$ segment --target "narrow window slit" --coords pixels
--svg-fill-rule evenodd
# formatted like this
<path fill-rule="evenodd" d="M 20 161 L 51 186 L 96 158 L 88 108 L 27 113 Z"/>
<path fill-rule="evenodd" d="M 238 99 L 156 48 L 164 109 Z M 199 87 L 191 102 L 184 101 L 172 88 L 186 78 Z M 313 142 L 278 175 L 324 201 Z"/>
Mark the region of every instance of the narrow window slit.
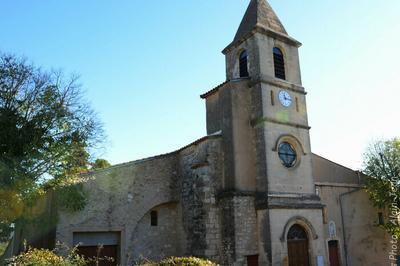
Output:
<path fill-rule="evenodd" d="M 156 211 L 151 211 L 150 215 L 151 217 L 151 226 L 158 226 L 158 212 Z"/>
<path fill-rule="evenodd" d="M 240 54 L 239 59 L 240 77 L 247 77 L 249 76 L 248 69 L 248 55 L 246 50 L 245 50 Z"/>

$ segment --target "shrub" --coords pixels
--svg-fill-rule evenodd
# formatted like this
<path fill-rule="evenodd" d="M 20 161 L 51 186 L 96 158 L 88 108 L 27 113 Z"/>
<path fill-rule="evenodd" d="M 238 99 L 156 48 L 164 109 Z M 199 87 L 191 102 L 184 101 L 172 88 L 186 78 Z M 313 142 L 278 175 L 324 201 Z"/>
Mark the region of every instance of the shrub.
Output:
<path fill-rule="evenodd" d="M 0 242 L 0 257 L 1 257 L 7 248 L 8 244 L 8 242 Z"/>
<path fill-rule="evenodd" d="M 50 250 L 44 249 L 34 249 L 30 248 L 28 251 L 12 258 L 8 263 L 9 266 L 85 266 L 89 265 L 89 261 L 83 257 L 75 253 L 73 249 L 68 256 L 64 257 L 59 256 Z"/>
<path fill-rule="evenodd" d="M 179 258 L 175 257 L 171 257 L 163 260 L 157 263 L 146 263 L 141 265 L 144 266 L 216 266 L 218 265 L 208 260 L 200 259 L 201 258 L 187 257 L 183 257 Z"/>

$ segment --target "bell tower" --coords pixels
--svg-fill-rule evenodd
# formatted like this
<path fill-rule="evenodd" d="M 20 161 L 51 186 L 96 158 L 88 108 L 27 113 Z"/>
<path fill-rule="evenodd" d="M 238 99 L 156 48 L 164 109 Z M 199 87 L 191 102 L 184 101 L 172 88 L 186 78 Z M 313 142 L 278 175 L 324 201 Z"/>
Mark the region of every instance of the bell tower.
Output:
<path fill-rule="evenodd" d="M 226 59 L 226 82 L 201 96 L 206 100 L 208 134 L 221 134 L 223 166 L 221 193 L 218 197 L 221 214 L 222 241 L 227 254 L 233 254 L 226 263 L 230 265 L 244 265 L 255 259 L 253 255 L 258 254 L 259 265 L 285 265 L 285 261 L 301 259 L 304 263 L 320 260 L 326 257 L 324 240 L 316 236 L 323 235 L 322 203 L 316 194 L 312 170 L 312 159 L 306 103 L 306 91 L 302 85 L 298 50 L 302 43 L 289 36 L 281 22 L 266 0 L 251 0 L 243 19 L 233 40 L 223 51 Z M 289 232 L 296 230 L 304 233 L 302 258 L 295 258 L 291 255 L 288 239 Z"/>
<path fill-rule="evenodd" d="M 226 57 L 226 72 L 228 80 L 232 80 L 240 77 L 240 66 L 237 59 L 241 52 L 246 50 L 248 55 L 248 62 L 249 76 L 255 79 L 270 77 L 274 77 L 274 66 L 272 50 L 275 46 L 284 52 L 283 56 L 286 60 L 285 65 L 286 75 L 285 80 L 294 84 L 301 85 L 301 80 L 298 53 L 298 49 L 301 45 L 301 43 L 289 36 L 283 25 L 269 4 L 264 0 L 252 0 L 249 5 L 238 29 L 233 41 L 223 51 Z"/>
<path fill-rule="evenodd" d="M 250 101 L 249 123 L 253 126 L 253 143 L 257 143 L 253 148 L 258 152 L 255 156 L 258 170 L 256 186 L 258 190 L 262 189 L 270 194 L 314 194 L 314 187 L 311 166 L 311 153 L 306 103 L 306 91 L 302 88 L 298 49 L 302 44 L 290 36 L 269 4 L 264 0 L 251 0 L 248 8 L 233 40 L 223 51 L 226 58 L 226 68 L 227 80 L 239 83 L 244 80 L 248 80 L 251 103 Z M 240 139 L 239 143 L 249 142 L 249 139 Z"/>

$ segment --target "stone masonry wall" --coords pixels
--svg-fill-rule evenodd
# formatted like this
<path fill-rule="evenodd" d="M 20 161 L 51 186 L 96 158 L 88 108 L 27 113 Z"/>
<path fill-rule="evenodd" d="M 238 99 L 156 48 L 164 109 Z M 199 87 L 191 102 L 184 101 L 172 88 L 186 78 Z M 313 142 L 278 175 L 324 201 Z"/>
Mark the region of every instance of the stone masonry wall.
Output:
<path fill-rule="evenodd" d="M 253 196 L 243 195 L 239 195 L 242 193 L 229 192 L 222 194 L 219 203 L 221 209 L 222 229 L 222 248 L 221 261 L 222 265 L 247 265 L 247 256 L 255 255 L 259 254 L 258 242 L 259 243 L 258 237 L 257 214 L 255 208 Z"/>
<path fill-rule="evenodd" d="M 179 256 L 183 255 L 184 241 L 183 243 L 182 235 L 179 229 L 182 228 L 181 219 L 181 214 L 177 203 L 168 203 L 156 207 L 146 213 L 138 223 L 134 231 L 133 232 L 131 242 L 133 246 L 131 255 L 135 258 L 150 258 L 159 260 L 168 256 L 174 255 L 175 256 Z M 151 219 L 150 215 L 151 211 L 157 211 L 158 217 L 158 226 L 151 226 Z M 162 236 L 161 240 L 165 240 L 160 242 L 160 236 Z"/>
<path fill-rule="evenodd" d="M 233 199 L 235 210 L 235 227 L 236 261 L 237 265 L 246 265 L 245 263 L 248 256 L 252 255 L 256 255 L 259 253 L 258 248 L 258 235 L 257 220 L 257 216 L 254 204 L 254 197 L 250 196 L 240 196 Z"/>
<path fill-rule="evenodd" d="M 56 239 L 72 248 L 74 232 L 118 232 L 120 236 L 120 264 L 125 265 L 132 264 L 141 257 L 154 260 L 170 256 L 192 255 L 206 257 L 217 261 L 220 255 L 219 248 L 221 243 L 219 209 L 216 202 L 216 195 L 221 186 L 222 170 L 220 136 L 210 136 L 171 154 L 151 158 L 115 166 L 108 169 L 92 173 L 85 177 L 84 189 L 88 197 L 88 203 L 83 211 L 76 213 L 70 213 L 60 210 Z M 155 227 L 150 226 L 150 214 L 151 210 L 157 210 L 159 224 Z"/>
<path fill-rule="evenodd" d="M 344 231 L 348 251 L 347 256 L 347 263 L 350 265 L 393 265 L 394 261 L 389 261 L 389 253 L 398 252 L 397 249 L 392 247 L 391 241 L 393 240 L 389 233 L 377 226 L 378 222 L 378 212 L 383 210 L 379 210 L 372 205 L 367 192 L 363 190 L 360 190 L 343 196 L 343 218 L 345 230 Z"/>
<path fill-rule="evenodd" d="M 181 197 L 183 216 L 183 224 L 187 238 L 187 245 L 186 254 L 210 258 L 215 260 L 219 258 L 220 235 L 219 210 L 216 201 L 216 194 L 221 185 L 221 172 L 222 174 L 220 155 L 220 140 L 216 138 L 198 144 L 198 145 L 189 147 L 181 152 L 180 158 L 181 178 Z"/>
<path fill-rule="evenodd" d="M 120 264 L 125 265 L 131 264 L 138 255 L 137 244 L 138 235 L 148 234 L 147 230 L 140 232 L 138 225 L 145 219 L 148 212 L 155 207 L 168 203 L 179 202 L 178 185 L 178 158 L 177 153 L 115 166 L 102 171 L 95 172 L 87 176 L 87 180 L 84 185 L 84 189 L 88 197 L 88 203 L 83 211 L 76 213 L 60 212 L 56 236 L 57 240 L 69 246 L 73 245 L 73 232 L 119 232 L 121 241 Z M 153 259 L 154 254 L 177 255 L 174 250 L 179 250 L 181 245 L 178 238 L 171 242 L 169 230 L 159 230 L 159 233 L 152 236 L 158 244 L 152 246 L 152 253 L 149 259 Z M 183 229 L 179 227 L 179 222 L 174 221 L 173 216 L 168 216 L 165 222 L 172 224 L 176 227 L 176 234 L 184 234 Z M 164 217 L 159 217 L 160 223 Z M 172 243 L 176 247 L 169 247 Z M 154 259 L 159 258 L 155 255 Z"/>
<path fill-rule="evenodd" d="M 225 197 L 221 199 L 220 198 L 219 202 L 221 217 L 221 240 L 222 240 L 220 261 L 222 265 L 230 265 L 234 262 L 235 258 L 235 225 L 234 206 L 233 202 L 230 197 Z"/>

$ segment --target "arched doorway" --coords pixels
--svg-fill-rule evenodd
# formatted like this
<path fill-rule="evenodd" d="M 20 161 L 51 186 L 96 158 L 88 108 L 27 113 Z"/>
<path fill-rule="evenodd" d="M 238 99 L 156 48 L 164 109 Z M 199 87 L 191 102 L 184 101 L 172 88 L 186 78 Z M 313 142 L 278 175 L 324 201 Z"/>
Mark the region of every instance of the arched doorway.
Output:
<path fill-rule="evenodd" d="M 288 254 L 289 262 L 289 266 L 309 266 L 309 257 L 308 238 L 307 234 L 303 227 L 295 223 L 289 230 L 287 237 Z"/>

